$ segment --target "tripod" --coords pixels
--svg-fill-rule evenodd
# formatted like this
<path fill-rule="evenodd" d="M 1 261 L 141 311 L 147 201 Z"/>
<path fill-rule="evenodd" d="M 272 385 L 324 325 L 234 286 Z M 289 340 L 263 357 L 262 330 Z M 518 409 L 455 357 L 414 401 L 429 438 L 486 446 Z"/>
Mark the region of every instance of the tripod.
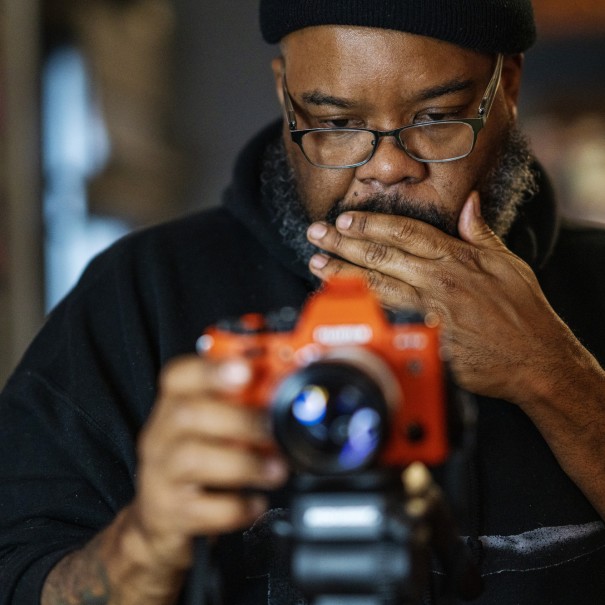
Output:
<path fill-rule="evenodd" d="M 440 599 L 458 598 L 473 599 L 481 593 L 481 580 L 466 546 L 459 537 L 453 517 L 440 489 L 434 481 L 427 467 L 420 463 L 413 463 L 401 473 L 386 468 L 348 475 L 325 477 L 307 474 L 294 476 L 289 487 L 290 503 L 288 519 L 275 522 L 272 530 L 280 539 L 284 554 L 289 560 L 292 581 L 307 597 L 312 605 L 386 605 L 419 604 L 430 583 L 431 563 L 434 557 L 441 567 L 444 579 L 439 589 Z M 221 604 L 218 573 L 211 560 L 211 549 L 206 542 L 200 542 L 190 583 L 187 604 L 192 605 L 217 605 Z"/>

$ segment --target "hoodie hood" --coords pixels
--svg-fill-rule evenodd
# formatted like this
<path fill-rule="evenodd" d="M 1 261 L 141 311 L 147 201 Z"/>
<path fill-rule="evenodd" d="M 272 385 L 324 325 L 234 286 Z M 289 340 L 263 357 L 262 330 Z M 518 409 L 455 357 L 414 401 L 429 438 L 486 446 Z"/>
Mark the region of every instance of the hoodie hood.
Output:
<path fill-rule="evenodd" d="M 296 255 L 293 249 L 285 244 L 279 232 L 275 217 L 262 201 L 260 180 L 264 153 L 268 145 L 282 136 L 282 120 L 271 123 L 266 127 L 249 142 L 238 156 L 234 168 L 232 182 L 223 195 L 223 205 L 235 218 L 243 224 L 266 249 L 274 257 L 289 270 L 307 281 L 313 282 L 314 278 L 306 265 Z"/>

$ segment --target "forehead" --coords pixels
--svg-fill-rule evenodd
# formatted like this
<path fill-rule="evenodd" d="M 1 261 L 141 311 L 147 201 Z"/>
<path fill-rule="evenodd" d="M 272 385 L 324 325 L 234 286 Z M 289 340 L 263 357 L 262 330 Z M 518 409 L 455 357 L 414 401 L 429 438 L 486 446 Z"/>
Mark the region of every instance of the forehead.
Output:
<path fill-rule="evenodd" d="M 489 56 L 445 42 L 431 38 L 392 30 L 362 27 L 342 26 L 316 26 L 293 32 L 282 41 L 282 51 L 286 64 L 289 83 L 298 81 L 301 86 L 342 87 L 344 92 L 353 87 L 371 88 L 380 86 L 384 90 L 390 86 L 412 90 L 434 85 L 447 79 L 483 77 L 493 60 Z"/>

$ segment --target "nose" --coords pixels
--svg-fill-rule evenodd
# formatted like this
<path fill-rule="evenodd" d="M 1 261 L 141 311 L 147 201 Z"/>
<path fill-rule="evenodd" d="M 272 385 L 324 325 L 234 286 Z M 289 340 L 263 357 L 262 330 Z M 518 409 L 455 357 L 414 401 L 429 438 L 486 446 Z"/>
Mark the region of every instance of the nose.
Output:
<path fill-rule="evenodd" d="M 374 181 L 388 187 L 399 183 L 414 184 L 419 182 L 426 178 L 428 169 L 426 164 L 413 159 L 408 155 L 394 136 L 388 136 L 379 138 L 376 143 L 377 147 L 373 156 L 370 161 L 356 169 L 356 179 L 368 182 Z"/>

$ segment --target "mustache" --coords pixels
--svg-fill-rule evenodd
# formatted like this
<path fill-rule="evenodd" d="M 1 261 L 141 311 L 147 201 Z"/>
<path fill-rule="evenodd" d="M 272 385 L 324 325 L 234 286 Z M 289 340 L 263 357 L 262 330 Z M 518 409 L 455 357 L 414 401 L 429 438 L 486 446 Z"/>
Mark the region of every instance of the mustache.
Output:
<path fill-rule="evenodd" d="M 422 221 L 437 228 L 451 236 L 458 237 L 457 216 L 446 212 L 435 204 L 430 202 L 422 202 L 409 197 L 393 194 L 378 193 L 358 203 L 351 203 L 341 199 L 334 202 L 326 215 L 325 220 L 333 225 L 339 215 L 347 211 L 362 211 L 401 216 Z"/>

